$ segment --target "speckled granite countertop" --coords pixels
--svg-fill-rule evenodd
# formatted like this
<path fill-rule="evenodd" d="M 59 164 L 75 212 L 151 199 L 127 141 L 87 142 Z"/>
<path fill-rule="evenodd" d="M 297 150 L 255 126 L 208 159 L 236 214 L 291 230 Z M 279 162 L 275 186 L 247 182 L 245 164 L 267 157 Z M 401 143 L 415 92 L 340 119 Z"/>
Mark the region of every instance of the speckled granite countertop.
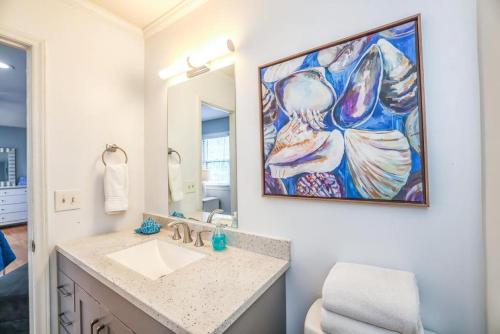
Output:
<path fill-rule="evenodd" d="M 171 232 L 164 230 L 155 235 L 149 236 L 136 235 L 132 230 L 129 230 L 62 243 L 56 247 L 59 252 L 95 278 L 125 298 L 134 305 L 176 333 L 222 333 L 244 313 L 289 267 L 289 261 L 248 251 L 233 246 L 222 252 L 213 252 L 208 241 L 204 247 L 196 247 L 171 240 Z M 151 280 L 129 269 L 110 259 L 106 255 L 152 239 L 159 239 L 207 254 L 206 257 L 156 280 Z"/>

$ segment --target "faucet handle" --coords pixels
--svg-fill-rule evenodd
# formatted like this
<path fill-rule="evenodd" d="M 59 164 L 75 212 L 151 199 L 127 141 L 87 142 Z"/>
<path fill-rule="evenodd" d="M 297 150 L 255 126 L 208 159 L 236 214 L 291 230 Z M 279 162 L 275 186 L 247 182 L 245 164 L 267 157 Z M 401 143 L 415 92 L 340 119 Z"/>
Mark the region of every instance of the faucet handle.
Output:
<path fill-rule="evenodd" d="M 213 232 L 210 230 L 201 230 L 196 232 L 196 240 L 194 246 L 196 247 L 200 247 L 204 246 L 204 243 L 202 239 L 202 234 L 206 232 Z"/>
<path fill-rule="evenodd" d="M 174 230 L 172 237 L 173 240 L 177 240 L 181 239 L 181 235 L 180 234 L 178 225 L 173 226 Z"/>
<path fill-rule="evenodd" d="M 175 221 L 169 222 L 167 226 L 173 228 L 174 231 L 172 237 L 173 240 L 177 240 L 181 239 L 181 236 L 179 232 L 179 223 L 181 222 L 173 220 Z"/>

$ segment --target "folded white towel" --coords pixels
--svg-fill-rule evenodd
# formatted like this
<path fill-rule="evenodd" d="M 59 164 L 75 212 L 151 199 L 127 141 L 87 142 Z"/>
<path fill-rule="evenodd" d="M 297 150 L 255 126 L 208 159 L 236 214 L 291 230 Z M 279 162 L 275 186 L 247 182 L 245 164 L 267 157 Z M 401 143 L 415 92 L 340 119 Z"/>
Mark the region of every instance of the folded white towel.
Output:
<path fill-rule="evenodd" d="M 108 164 L 105 169 L 104 178 L 105 207 L 105 212 L 109 214 L 117 213 L 128 209 L 128 193 L 129 189 L 128 168 L 126 164 Z"/>
<path fill-rule="evenodd" d="M 419 298 L 415 275 L 409 272 L 387 269 L 364 265 L 344 263 L 337 263 L 330 272 L 323 286 L 323 308 L 336 314 L 388 330 L 404 334 L 417 334 L 422 333 L 419 308 Z"/>
<path fill-rule="evenodd" d="M 168 167 L 168 173 L 169 189 L 172 201 L 177 202 L 182 200 L 184 196 L 183 187 L 183 181 L 181 168 L 181 164 L 174 160 L 169 158 Z"/>
<path fill-rule="evenodd" d="M 394 331 L 383 328 L 367 323 L 355 320 L 338 314 L 333 312 L 328 311 L 323 308 L 321 310 L 321 327 L 324 332 L 330 334 L 400 334 Z"/>

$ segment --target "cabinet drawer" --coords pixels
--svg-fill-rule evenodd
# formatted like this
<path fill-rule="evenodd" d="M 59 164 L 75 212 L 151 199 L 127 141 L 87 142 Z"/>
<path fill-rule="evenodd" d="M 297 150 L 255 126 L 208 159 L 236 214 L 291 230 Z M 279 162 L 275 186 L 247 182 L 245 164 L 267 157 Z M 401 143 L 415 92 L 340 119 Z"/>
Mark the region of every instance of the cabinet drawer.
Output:
<path fill-rule="evenodd" d="M 67 333 L 70 334 L 75 333 L 74 329 L 75 315 L 75 283 L 63 273 L 60 271 L 58 271 L 57 289 L 58 293 L 59 310 L 58 315 L 59 319 L 58 319 L 60 327 L 60 333 L 63 334 Z"/>
<path fill-rule="evenodd" d="M 10 196 L 21 195 L 27 194 L 27 189 L 25 188 L 16 188 L 14 189 L 0 189 L 0 197 L 6 196 Z"/>
<path fill-rule="evenodd" d="M 0 197 L 0 205 L 14 204 L 27 203 L 27 198 L 26 194 L 22 194 L 24 195 L 17 195 Z"/>
<path fill-rule="evenodd" d="M 10 213 L 0 214 L 0 223 L 14 221 L 27 221 L 28 217 L 28 215 L 26 211 L 24 212 L 16 212 Z"/>
<path fill-rule="evenodd" d="M 19 212 L 26 212 L 27 210 L 27 203 L 21 203 L 17 204 L 1 205 L 0 206 L 0 214 L 10 213 Z"/>

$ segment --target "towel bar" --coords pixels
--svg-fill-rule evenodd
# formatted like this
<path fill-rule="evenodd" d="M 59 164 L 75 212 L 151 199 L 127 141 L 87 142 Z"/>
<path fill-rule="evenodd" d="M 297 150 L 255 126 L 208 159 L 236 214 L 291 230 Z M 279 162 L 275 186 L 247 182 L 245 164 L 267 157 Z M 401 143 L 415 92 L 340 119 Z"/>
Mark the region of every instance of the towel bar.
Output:
<path fill-rule="evenodd" d="M 168 148 L 168 153 L 169 155 L 173 153 L 177 154 L 179 161 L 179 163 L 183 163 L 182 162 L 181 156 L 179 152 L 171 148 Z"/>
<path fill-rule="evenodd" d="M 115 144 L 106 144 L 106 148 L 103 152 L 101 157 L 104 165 L 107 166 L 106 162 L 105 161 L 105 153 L 107 152 L 111 152 L 113 153 L 119 150 L 125 155 L 125 163 L 128 163 L 128 157 L 126 152 L 120 147 Z"/>

